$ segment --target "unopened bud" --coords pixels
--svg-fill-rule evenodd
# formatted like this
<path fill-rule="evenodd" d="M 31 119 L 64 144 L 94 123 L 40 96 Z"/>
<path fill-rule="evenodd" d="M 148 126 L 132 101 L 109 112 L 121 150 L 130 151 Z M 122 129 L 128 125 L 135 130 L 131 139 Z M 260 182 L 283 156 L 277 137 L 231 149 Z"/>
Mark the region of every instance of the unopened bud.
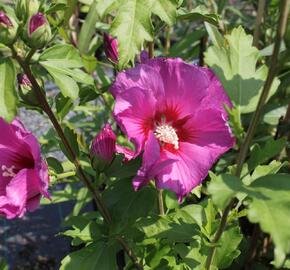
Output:
<path fill-rule="evenodd" d="M 2 43 L 6 45 L 11 45 L 15 40 L 17 34 L 17 30 L 18 26 L 15 20 L 7 15 L 7 14 L 2 11 L 0 11 L 0 43 Z"/>
<path fill-rule="evenodd" d="M 27 19 L 38 12 L 39 6 L 38 0 L 17 0 L 16 5 L 16 15 L 19 20 L 22 21 L 26 22 Z"/>
<path fill-rule="evenodd" d="M 17 76 L 19 95 L 23 101 L 29 105 L 33 106 L 37 106 L 38 104 L 38 102 L 34 92 L 32 89 L 32 85 L 26 74 L 18 74 Z"/>
<path fill-rule="evenodd" d="M 91 155 L 93 163 L 94 168 L 98 171 L 101 172 L 109 165 L 110 165 L 114 157 L 116 149 L 116 136 L 113 131 L 110 125 L 106 124 L 102 130 L 100 132 L 95 138 L 92 144 L 91 151 Z"/>
<path fill-rule="evenodd" d="M 105 33 L 104 34 L 104 47 L 105 53 L 109 60 L 116 64 L 118 63 L 118 56 L 119 58 L 118 51 L 118 43 L 117 39 Z"/>
<path fill-rule="evenodd" d="M 27 43 L 31 48 L 38 49 L 42 48 L 47 44 L 51 37 L 51 31 L 50 26 L 46 18 L 42 13 L 39 12 L 29 18 L 27 23 L 26 32 L 25 38 L 24 38 Z"/>

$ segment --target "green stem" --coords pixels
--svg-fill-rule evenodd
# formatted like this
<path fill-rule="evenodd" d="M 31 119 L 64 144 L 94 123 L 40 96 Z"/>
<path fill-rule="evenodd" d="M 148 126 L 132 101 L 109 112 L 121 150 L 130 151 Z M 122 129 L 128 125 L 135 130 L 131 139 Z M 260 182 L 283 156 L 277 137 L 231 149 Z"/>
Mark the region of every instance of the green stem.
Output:
<path fill-rule="evenodd" d="M 36 51 L 35 49 L 30 49 L 30 50 L 25 59 L 25 62 L 28 63 L 29 63 L 30 60 Z"/>
<path fill-rule="evenodd" d="M 163 191 L 164 190 L 160 189 L 158 191 L 158 200 L 159 212 L 161 216 L 165 215 L 164 207 L 163 196 Z"/>
<path fill-rule="evenodd" d="M 59 174 L 57 174 L 57 180 L 59 180 L 73 176 L 77 175 L 76 174 L 76 172 L 74 171 L 68 171 L 70 172 L 66 172 Z"/>
<path fill-rule="evenodd" d="M 280 15 L 276 38 L 274 49 L 271 60 L 271 63 L 266 81 L 263 88 L 256 110 L 253 116 L 244 141 L 242 145 L 238 155 L 237 162 L 236 176 L 240 177 L 243 166 L 247 156 L 248 151 L 261 115 L 262 109 L 267 99 L 274 78 L 277 71 L 277 62 L 281 44 L 283 37 L 285 33 L 287 20 L 288 16 L 289 6 L 289 0 L 282 0 L 280 7 Z M 236 200 L 233 198 L 224 211 L 221 218 L 221 222 L 218 229 L 212 242 L 213 246 L 210 251 L 206 263 L 206 269 L 209 270 L 211 266 L 215 253 L 216 249 L 216 245 L 221 237 L 226 226 L 228 216 L 232 208 L 235 204 Z"/>
<path fill-rule="evenodd" d="M 101 195 L 97 189 L 93 186 L 92 182 L 88 179 L 83 170 L 81 166 L 80 162 L 65 135 L 63 130 L 53 112 L 48 103 L 46 99 L 45 93 L 36 80 L 28 64 L 24 61 L 18 55 L 14 47 L 11 47 L 12 52 L 14 57 L 17 61 L 29 79 L 33 87 L 32 88 L 35 93 L 39 103 L 44 111 L 47 115 L 51 121 L 54 127 L 63 143 L 73 162 L 76 169 L 76 173 L 82 181 L 92 194 L 95 202 L 101 214 L 104 218 L 108 225 L 112 225 L 112 219 L 108 210 L 102 199 Z M 127 253 L 130 258 L 138 270 L 143 270 L 143 266 L 139 264 L 138 260 L 131 249 L 121 237 L 118 237 L 117 240 Z"/>

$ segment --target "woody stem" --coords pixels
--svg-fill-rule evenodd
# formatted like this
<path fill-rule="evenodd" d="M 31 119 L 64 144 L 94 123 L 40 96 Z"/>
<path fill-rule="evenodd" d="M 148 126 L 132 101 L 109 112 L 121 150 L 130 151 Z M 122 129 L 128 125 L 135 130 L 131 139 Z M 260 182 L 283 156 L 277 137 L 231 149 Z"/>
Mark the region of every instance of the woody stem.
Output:
<path fill-rule="evenodd" d="M 33 86 L 32 89 L 34 92 L 40 105 L 51 121 L 54 127 L 63 143 L 73 162 L 76 169 L 76 172 L 80 179 L 89 190 L 90 191 L 97 206 L 101 214 L 108 225 L 112 225 L 112 219 L 107 207 L 106 206 L 103 201 L 101 195 L 98 190 L 94 187 L 92 183 L 87 177 L 82 168 L 79 160 L 77 156 L 66 137 L 62 128 L 52 110 L 47 101 L 45 96 L 44 91 L 38 83 L 31 70 L 29 65 L 18 55 L 14 47 L 11 47 L 12 52 L 13 56 L 17 61 L 27 76 Z M 127 244 L 123 238 L 120 236 L 116 238 L 116 239 L 126 252 L 138 270 L 143 270 L 143 266 L 139 263 L 137 258 L 131 249 Z"/>

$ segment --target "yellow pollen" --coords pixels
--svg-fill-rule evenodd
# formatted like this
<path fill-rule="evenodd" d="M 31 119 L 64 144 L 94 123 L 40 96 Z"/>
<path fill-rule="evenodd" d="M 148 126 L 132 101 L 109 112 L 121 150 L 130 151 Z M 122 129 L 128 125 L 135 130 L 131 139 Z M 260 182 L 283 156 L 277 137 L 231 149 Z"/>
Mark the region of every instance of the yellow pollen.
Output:
<path fill-rule="evenodd" d="M 171 126 L 167 124 L 163 124 L 159 126 L 158 125 L 154 133 L 157 139 L 162 142 L 174 145 L 174 148 L 177 149 L 179 148 L 178 142 L 179 140 L 175 129 Z"/>

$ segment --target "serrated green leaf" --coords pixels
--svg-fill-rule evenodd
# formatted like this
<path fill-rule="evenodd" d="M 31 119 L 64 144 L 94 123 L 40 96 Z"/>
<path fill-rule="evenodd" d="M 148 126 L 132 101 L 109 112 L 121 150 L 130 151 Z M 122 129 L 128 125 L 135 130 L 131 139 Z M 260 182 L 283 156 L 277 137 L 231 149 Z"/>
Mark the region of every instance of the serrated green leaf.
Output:
<path fill-rule="evenodd" d="M 252 46 L 252 36 L 246 34 L 243 28 L 241 26 L 232 30 L 231 34 L 225 35 L 223 44 L 216 44 L 208 48 L 207 52 L 205 54 L 205 61 L 214 71 L 221 81 L 224 87 L 234 104 L 238 109 L 240 113 L 246 113 L 253 112 L 255 109 L 265 80 L 269 69 L 264 65 L 256 69 L 257 61 L 259 57 L 259 52 L 256 48 Z M 271 88 L 269 97 L 275 93 L 280 82 L 276 77 Z"/>
<path fill-rule="evenodd" d="M 73 238 L 73 240 L 72 244 L 76 246 L 81 244 L 84 243 L 92 242 L 98 240 L 102 235 L 102 231 L 100 227 L 99 228 L 100 225 L 93 221 L 89 221 L 85 226 L 73 226 L 73 229 L 62 232 L 61 235 L 67 236 Z"/>
<path fill-rule="evenodd" d="M 256 166 L 265 162 L 271 158 L 275 157 L 276 155 L 280 153 L 285 146 L 286 142 L 286 138 L 282 138 L 277 140 L 272 139 L 274 138 L 269 138 L 263 146 L 261 146 L 257 144 L 254 145 L 251 151 L 249 160 L 247 162 L 248 166 L 248 170 L 251 172 Z"/>
<path fill-rule="evenodd" d="M 11 59 L 5 58 L 0 60 L 0 117 L 3 117 L 7 122 L 11 122 L 15 117 L 17 113 L 17 96 L 15 88 L 15 83 L 16 75 L 14 65 Z"/>
<path fill-rule="evenodd" d="M 78 251 L 72 253 L 68 255 L 62 260 L 60 270 L 97 270 L 101 269 L 104 270 L 108 270 L 117 269 L 115 251 L 116 253 L 116 247 L 107 243 L 100 241 L 89 245 L 85 247 Z"/>
<path fill-rule="evenodd" d="M 167 23 L 169 25 L 173 25 L 176 19 L 177 13 L 176 14 L 177 4 L 178 4 L 176 0 L 155 0 L 153 4 L 152 11 L 155 14 L 160 17 L 160 19 Z"/>
<path fill-rule="evenodd" d="M 129 61 L 133 61 L 136 54 L 140 52 L 143 45 L 144 41 L 153 41 L 153 27 L 151 21 L 152 0 L 121 0 L 117 14 L 112 24 L 110 33 L 114 36 L 118 38 L 118 42 L 119 64 L 120 68 L 125 68 L 124 67 Z"/>

